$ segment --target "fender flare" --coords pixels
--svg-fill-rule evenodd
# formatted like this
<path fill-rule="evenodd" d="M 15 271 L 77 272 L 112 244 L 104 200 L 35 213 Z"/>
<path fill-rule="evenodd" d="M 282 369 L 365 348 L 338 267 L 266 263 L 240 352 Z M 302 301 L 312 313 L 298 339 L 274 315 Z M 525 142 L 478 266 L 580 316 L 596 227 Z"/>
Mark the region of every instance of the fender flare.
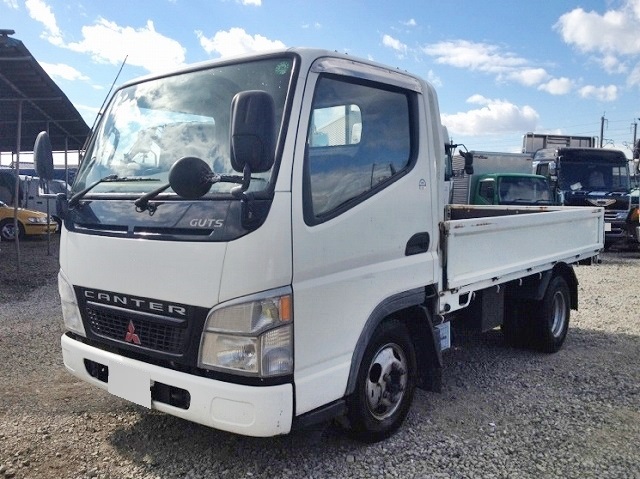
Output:
<path fill-rule="evenodd" d="M 521 284 L 515 283 L 509 290 L 510 296 L 515 299 L 523 299 L 539 301 L 543 298 L 545 293 L 552 278 L 559 275 L 563 277 L 567 283 L 570 291 L 571 309 L 578 310 L 578 280 L 572 266 L 565 263 L 558 263 L 553 268 L 538 274 L 523 278 Z"/>
<path fill-rule="evenodd" d="M 419 288 L 394 295 L 381 302 L 373 311 L 367 320 L 359 337 L 353 352 L 345 396 L 352 394 L 355 390 L 357 377 L 365 351 L 375 331 L 385 320 L 394 317 L 407 326 L 414 343 L 418 365 L 418 387 L 434 391 L 440 391 L 442 379 L 442 358 L 439 343 L 439 337 L 433 326 L 432 315 L 428 307 L 433 296 L 426 288 Z"/>

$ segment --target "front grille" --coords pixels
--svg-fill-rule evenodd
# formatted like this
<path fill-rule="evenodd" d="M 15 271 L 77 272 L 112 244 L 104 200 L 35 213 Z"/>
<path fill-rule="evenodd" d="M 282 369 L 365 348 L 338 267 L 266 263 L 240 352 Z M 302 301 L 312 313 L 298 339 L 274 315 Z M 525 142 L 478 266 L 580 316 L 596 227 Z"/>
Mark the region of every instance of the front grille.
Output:
<path fill-rule="evenodd" d="M 88 302 L 86 308 L 88 324 L 92 333 L 100 337 L 164 353 L 178 355 L 184 352 L 187 334 L 186 321 L 148 314 L 137 314 L 125 309 L 108 307 Z"/>

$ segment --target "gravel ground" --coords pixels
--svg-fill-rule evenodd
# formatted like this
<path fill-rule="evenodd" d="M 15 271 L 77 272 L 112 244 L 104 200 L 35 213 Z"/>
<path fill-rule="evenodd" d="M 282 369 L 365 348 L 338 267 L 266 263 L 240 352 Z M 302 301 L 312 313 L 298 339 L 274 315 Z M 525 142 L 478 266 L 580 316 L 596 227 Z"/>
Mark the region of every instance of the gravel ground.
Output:
<path fill-rule="evenodd" d="M 483 336 L 457 335 L 457 344 L 445 357 L 443 393 L 417 392 L 409 418 L 399 432 L 387 441 L 369 446 L 353 442 L 332 428 L 267 439 L 248 438 L 220 432 L 135 406 L 76 380 L 62 366 L 59 340 L 62 330 L 56 283 L 57 240 L 54 236 L 54 253 L 47 255 L 47 240 L 21 242 L 21 273 L 16 274 L 14 245 L 0 243 L 0 372 L 0 478 L 238 478 L 344 478 L 349 477 L 420 478 L 640 478 L 640 317 L 637 298 L 640 287 L 639 252 L 613 252 L 602 255 L 602 265 L 576 268 L 580 284 L 580 311 L 572 313 L 571 327 L 564 348 L 554 356 L 507 348 L 498 331 Z"/>

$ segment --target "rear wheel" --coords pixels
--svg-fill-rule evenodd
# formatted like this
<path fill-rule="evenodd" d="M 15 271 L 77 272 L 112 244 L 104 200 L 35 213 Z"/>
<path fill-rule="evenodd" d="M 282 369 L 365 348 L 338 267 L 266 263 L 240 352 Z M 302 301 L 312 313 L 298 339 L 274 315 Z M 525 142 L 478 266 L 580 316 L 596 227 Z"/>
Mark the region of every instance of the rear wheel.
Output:
<path fill-rule="evenodd" d="M 366 349 L 358 374 L 355 391 L 347 400 L 348 411 L 347 415 L 352 435 L 359 440 L 370 443 L 379 441 L 388 437 L 398 429 L 408 414 L 416 384 L 416 356 L 413 344 L 406 328 L 403 324 L 393 320 L 384 323 L 378 327 Z"/>
<path fill-rule="evenodd" d="M 535 308 L 533 312 L 533 322 L 532 326 L 533 330 L 533 344 L 534 348 L 544 352 L 551 353 L 557 352 L 562 346 L 565 340 L 568 330 L 570 315 L 570 295 L 569 288 L 565 280 L 562 276 L 555 276 L 549 284 L 542 300 L 535 303 Z"/>
<path fill-rule="evenodd" d="M 14 227 L 14 223 L 13 219 L 7 219 L 0 222 L 0 237 L 5 241 L 15 241 L 16 237 L 16 231 Z M 24 227 L 18 222 L 18 233 L 17 231 L 18 238 L 22 238 L 24 235 Z"/>

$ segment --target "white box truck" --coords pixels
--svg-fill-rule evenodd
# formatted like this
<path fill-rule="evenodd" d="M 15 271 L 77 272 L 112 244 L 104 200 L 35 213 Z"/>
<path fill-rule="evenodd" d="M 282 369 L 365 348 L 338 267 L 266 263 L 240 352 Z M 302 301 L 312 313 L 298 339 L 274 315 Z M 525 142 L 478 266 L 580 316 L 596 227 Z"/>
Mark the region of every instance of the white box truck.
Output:
<path fill-rule="evenodd" d="M 65 367 L 80 379 L 140 405 L 219 429 L 252 436 L 272 436 L 337 417 L 356 438 L 376 442 L 394 433 L 408 413 L 415 388 L 440 389 L 443 353 L 449 346 L 451 320 L 470 321 L 482 332 L 502 325 L 507 339 L 553 353 L 565 341 L 571 309 L 578 308 L 577 281 L 571 264 L 595 257 L 603 246 L 603 214 L 601 208 L 525 207 L 474 207 L 445 205 L 445 141 L 434 87 L 414 75 L 351 56 L 313 49 L 292 49 L 203 63 L 171 73 L 129 82 L 116 90 L 90 140 L 69 198 L 59 198 L 65 211 L 61 236 L 59 285 L 65 329 L 61 342 Z M 47 134 L 40 134 L 35 150 L 41 176 L 47 178 Z"/>
<path fill-rule="evenodd" d="M 531 154 L 535 154 L 539 149 L 562 148 L 593 148 L 597 146 L 596 137 L 589 136 L 563 135 L 527 132 L 523 137 L 522 153 Z"/>

